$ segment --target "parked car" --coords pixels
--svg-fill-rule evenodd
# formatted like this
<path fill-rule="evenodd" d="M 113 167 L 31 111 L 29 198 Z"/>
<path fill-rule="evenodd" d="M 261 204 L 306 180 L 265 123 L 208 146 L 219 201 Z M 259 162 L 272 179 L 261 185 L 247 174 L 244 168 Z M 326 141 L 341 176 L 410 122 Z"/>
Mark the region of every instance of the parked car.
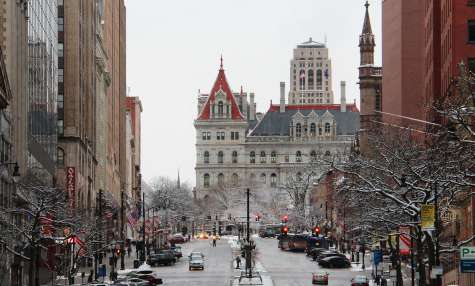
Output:
<path fill-rule="evenodd" d="M 321 253 L 328 250 L 324 248 L 312 248 L 307 251 L 307 256 L 309 256 L 313 258 L 314 258 L 315 261 L 316 259 L 320 253 Z"/>
<path fill-rule="evenodd" d="M 159 275 L 153 274 L 141 274 L 137 277 L 140 279 L 145 280 L 149 282 L 149 286 L 154 286 L 158 285 L 163 284 L 163 280 L 162 279 L 157 276 Z"/>
<path fill-rule="evenodd" d="M 200 233 L 195 237 L 198 239 L 208 239 L 209 237 L 208 233 L 206 232 L 202 232 Z"/>
<path fill-rule="evenodd" d="M 346 256 L 345 255 L 333 250 L 327 250 L 320 253 L 316 259 L 319 263 L 322 259 L 333 256 L 338 256 L 346 258 Z"/>
<path fill-rule="evenodd" d="M 170 250 L 160 250 L 158 253 L 150 255 L 147 261 L 148 264 L 152 266 L 167 265 L 171 265 L 176 263 L 176 259 L 174 251 Z"/>
<path fill-rule="evenodd" d="M 199 269 L 204 270 L 204 256 L 202 253 L 198 252 L 194 252 L 189 255 L 189 268 L 190 272 L 192 269 Z"/>
<path fill-rule="evenodd" d="M 172 248 L 172 250 L 174 253 L 176 258 L 178 259 L 182 257 L 183 255 L 181 249 L 181 247 L 180 246 L 176 246 Z"/>
<path fill-rule="evenodd" d="M 323 259 L 319 261 L 319 265 L 326 268 L 346 268 L 351 267 L 351 263 L 346 257 L 336 256 L 331 256 L 329 257 L 323 258 Z"/>
<path fill-rule="evenodd" d="M 327 272 L 319 271 L 320 272 L 313 273 L 312 276 L 312 284 L 317 285 L 328 285 L 328 281 L 329 275 Z"/>
<path fill-rule="evenodd" d="M 351 286 L 369 286 L 369 279 L 364 275 L 356 275 L 351 281 Z"/>

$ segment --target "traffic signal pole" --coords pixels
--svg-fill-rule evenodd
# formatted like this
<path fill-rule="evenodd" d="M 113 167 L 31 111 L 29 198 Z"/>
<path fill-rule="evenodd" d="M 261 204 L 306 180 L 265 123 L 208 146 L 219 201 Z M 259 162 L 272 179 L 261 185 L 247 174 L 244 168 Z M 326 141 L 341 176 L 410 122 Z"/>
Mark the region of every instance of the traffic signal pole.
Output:
<path fill-rule="evenodd" d="M 248 187 L 246 194 L 247 198 L 247 232 L 246 236 L 247 240 L 246 247 L 246 273 L 248 273 L 248 277 L 252 279 L 252 268 L 251 253 L 250 234 L 250 191 Z"/>
<path fill-rule="evenodd" d="M 124 256 L 125 249 L 124 244 L 125 244 L 124 225 L 124 192 L 122 189 L 121 194 L 121 235 L 120 254 L 120 269 L 123 270 L 125 269 L 125 265 Z"/>

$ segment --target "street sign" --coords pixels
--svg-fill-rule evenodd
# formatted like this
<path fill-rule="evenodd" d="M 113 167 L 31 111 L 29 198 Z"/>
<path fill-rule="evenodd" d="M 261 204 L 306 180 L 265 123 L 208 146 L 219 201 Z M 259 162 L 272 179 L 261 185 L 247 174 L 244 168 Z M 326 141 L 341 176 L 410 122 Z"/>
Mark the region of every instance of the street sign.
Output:
<path fill-rule="evenodd" d="M 421 225 L 424 231 L 425 230 L 432 230 L 436 227 L 434 227 L 435 219 L 435 209 L 434 205 L 430 204 L 425 204 L 421 206 Z"/>
<path fill-rule="evenodd" d="M 463 260 L 475 260 L 475 247 L 461 247 L 460 250 L 460 259 Z"/>
<path fill-rule="evenodd" d="M 460 252 L 460 271 L 463 273 L 475 273 L 475 247 L 461 247 Z"/>
<path fill-rule="evenodd" d="M 375 250 L 373 253 L 373 262 L 375 266 L 377 266 L 382 262 L 383 258 L 383 254 L 381 250 Z"/>

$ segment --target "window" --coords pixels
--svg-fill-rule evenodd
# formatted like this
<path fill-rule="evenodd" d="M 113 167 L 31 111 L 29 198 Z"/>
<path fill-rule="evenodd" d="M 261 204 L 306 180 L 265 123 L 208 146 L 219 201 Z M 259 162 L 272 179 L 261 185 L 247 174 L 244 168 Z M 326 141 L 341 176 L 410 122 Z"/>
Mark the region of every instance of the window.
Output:
<path fill-rule="evenodd" d="M 57 101 L 58 113 L 62 113 L 64 108 L 64 95 L 62 94 L 58 94 L 57 99 Z"/>
<path fill-rule="evenodd" d="M 219 164 L 223 164 L 224 160 L 224 153 L 221 151 L 219 151 L 218 154 L 218 162 Z"/>
<path fill-rule="evenodd" d="M 254 185 L 256 182 L 256 176 L 253 172 L 251 175 L 250 173 L 250 179 L 251 185 Z"/>
<path fill-rule="evenodd" d="M 211 140 L 211 132 L 207 132 L 206 135 L 206 140 Z"/>
<path fill-rule="evenodd" d="M 475 73 L 475 58 L 468 58 L 467 63 L 468 63 L 467 65 L 470 72 Z"/>
<path fill-rule="evenodd" d="M 308 89 L 313 90 L 314 88 L 314 72 L 313 70 L 309 70 L 308 73 Z"/>
<path fill-rule="evenodd" d="M 468 23 L 468 41 L 472 43 L 475 43 L 475 20 L 469 20 Z"/>
<path fill-rule="evenodd" d="M 60 167 L 64 166 L 65 160 L 65 154 L 63 149 L 62 148 L 58 148 L 57 151 L 57 166 Z"/>
<path fill-rule="evenodd" d="M 207 132 L 202 132 L 202 140 L 207 140 Z"/>
<path fill-rule="evenodd" d="M 322 87 L 322 81 L 323 83 L 322 74 L 322 70 L 317 70 L 316 75 L 316 79 L 317 83 L 316 84 L 318 89 L 321 89 Z"/>
<path fill-rule="evenodd" d="M 271 153 L 271 163 L 276 163 L 276 153 L 277 152 L 273 151 Z"/>
<path fill-rule="evenodd" d="M 311 123 L 310 128 L 310 130 L 311 136 L 315 136 L 316 134 L 316 125 L 315 123 Z"/>
<path fill-rule="evenodd" d="M 301 70 L 300 73 L 299 82 L 301 91 L 302 90 L 306 89 L 305 88 L 305 70 Z"/>
<path fill-rule="evenodd" d="M 261 151 L 260 156 L 260 162 L 262 163 L 266 163 L 266 155 L 265 151 Z"/>
<path fill-rule="evenodd" d="M 317 159 L 317 156 L 315 151 L 313 150 L 312 149 L 310 156 L 311 154 L 311 160 L 314 161 Z"/>
<path fill-rule="evenodd" d="M 222 131 L 220 132 L 215 133 L 217 134 L 217 138 L 218 142 L 220 139 L 221 141 L 225 140 L 225 132 Z"/>
<path fill-rule="evenodd" d="M 262 184 L 266 184 L 266 175 L 267 174 L 263 173 L 260 175 L 260 179 Z"/>
<path fill-rule="evenodd" d="M 321 136 L 322 134 L 322 128 L 323 127 L 319 126 L 318 131 L 318 135 Z"/>
<path fill-rule="evenodd" d="M 208 174 L 204 174 L 203 181 L 203 185 L 206 189 L 207 188 L 210 186 L 210 175 Z"/>
<path fill-rule="evenodd" d="M 284 159 L 286 163 L 289 163 L 289 155 L 285 155 L 285 158 Z"/>
<path fill-rule="evenodd" d="M 62 43 L 58 43 L 58 57 L 64 57 L 64 44 Z"/>
<path fill-rule="evenodd" d="M 231 140 L 239 140 L 239 132 L 235 131 L 232 131 L 231 134 Z"/>
<path fill-rule="evenodd" d="M 204 164 L 209 164 L 209 153 L 210 152 L 206 151 L 204 153 Z"/>
<path fill-rule="evenodd" d="M 224 184 L 224 174 L 222 173 L 221 172 L 218 176 L 218 184 L 219 186 L 223 186 Z"/>
<path fill-rule="evenodd" d="M 296 162 L 302 162 L 302 155 L 301 151 L 297 151 L 296 154 Z"/>
<path fill-rule="evenodd" d="M 219 116 L 223 116 L 224 112 L 224 106 L 222 101 L 221 100 L 218 104 L 218 114 Z"/>
<path fill-rule="evenodd" d="M 58 120 L 57 123 L 57 132 L 59 136 L 63 136 L 64 134 L 64 121 L 62 120 Z"/>
<path fill-rule="evenodd" d="M 232 163 L 238 163 L 238 153 L 237 151 L 233 151 L 232 154 Z"/>
<path fill-rule="evenodd" d="M 326 134 L 330 134 L 331 128 L 331 127 L 330 123 L 326 122 L 328 123 L 325 123 L 325 132 Z"/>
<path fill-rule="evenodd" d="M 58 82 L 59 82 L 63 83 L 64 81 L 64 69 L 58 69 Z"/>
<path fill-rule="evenodd" d="M 232 182 L 233 186 L 238 186 L 239 180 L 239 178 L 237 174 L 235 173 L 233 173 L 232 178 Z"/>
<path fill-rule="evenodd" d="M 296 137 L 301 137 L 302 133 L 302 127 L 300 123 L 297 123 L 296 126 Z"/>
<path fill-rule="evenodd" d="M 62 32 L 63 30 L 64 32 L 64 19 L 63 17 L 59 17 L 58 20 L 58 31 Z"/>
<path fill-rule="evenodd" d="M 331 156 L 330 150 L 329 152 L 328 149 L 325 153 L 325 156 L 329 157 L 330 156 Z"/>
<path fill-rule="evenodd" d="M 256 152 L 252 151 L 250 153 L 250 163 L 253 164 L 255 163 L 255 153 Z"/>
<path fill-rule="evenodd" d="M 276 187 L 277 185 L 277 175 L 274 173 L 272 173 L 270 177 L 270 181 L 271 187 Z"/>

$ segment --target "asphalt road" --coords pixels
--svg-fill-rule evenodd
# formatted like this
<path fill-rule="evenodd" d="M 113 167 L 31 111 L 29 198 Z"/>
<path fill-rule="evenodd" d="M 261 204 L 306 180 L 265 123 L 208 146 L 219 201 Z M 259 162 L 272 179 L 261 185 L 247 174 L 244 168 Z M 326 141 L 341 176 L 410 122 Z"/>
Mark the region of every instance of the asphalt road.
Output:
<path fill-rule="evenodd" d="M 231 249 L 227 241 L 223 240 L 218 241 L 216 247 L 212 247 L 210 240 L 196 240 L 182 245 L 183 258 L 182 258 L 173 266 L 166 266 L 154 267 L 154 268 L 163 280 L 165 285 L 172 285 L 209 286 L 213 285 L 220 286 L 228 286 L 233 275 L 231 266 L 232 258 L 232 254 Z M 191 251 L 201 251 L 205 256 L 205 267 L 204 271 L 198 270 L 189 271 L 187 256 Z"/>
<path fill-rule="evenodd" d="M 258 251 L 257 258 L 261 265 L 257 266 L 262 268 L 263 275 L 270 275 L 275 286 L 292 286 L 311 285 L 312 273 L 321 269 L 317 263 L 303 253 L 298 253 L 283 251 L 277 248 L 277 240 L 270 238 L 262 239 L 257 237 L 256 242 Z M 355 276 L 363 273 L 359 267 L 355 265 L 348 269 L 323 269 L 329 273 L 329 285 L 334 286 L 346 286 L 351 285 L 351 279 Z"/>

